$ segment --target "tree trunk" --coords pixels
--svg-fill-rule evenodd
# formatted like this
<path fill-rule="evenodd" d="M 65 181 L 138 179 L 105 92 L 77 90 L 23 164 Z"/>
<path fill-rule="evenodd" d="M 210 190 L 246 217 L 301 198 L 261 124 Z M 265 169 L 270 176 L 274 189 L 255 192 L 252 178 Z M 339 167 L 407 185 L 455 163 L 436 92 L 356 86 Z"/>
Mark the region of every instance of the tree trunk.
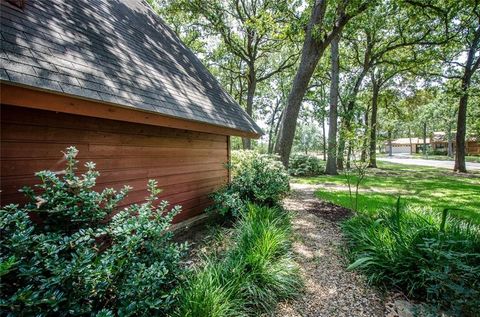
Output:
<path fill-rule="evenodd" d="M 372 97 L 372 110 L 370 122 L 371 122 L 370 129 L 370 135 L 369 168 L 377 168 L 376 159 L 376 127 L 377 121 L 378 103 L 378 99 L 380 87 L 373 77 L 372 79 L 373 90 Z"/>
<path fill-rule="evenodd" d="M 348 144 L 347 153 L 347 157 L 346 168 L 349 169 L 350 169 L 351 165 L 351 159 L 353 146 L 353 142 L 350 140 Z"/>
<path fill-rule="evenodd" d="M 267 151 L 270 155 L 273 151 L 273 143 L 274 145 L 273 139 L 276 132 L 276 127 L 278 127 L 278 123 L 275 127 L 275 118 L 280 107 L 281 101 L 280 99 L 277 99 L 275 107 L 272 112 L 272 117 L 270 121 L 269 134 L 268 144 L 267 149 Z M 281 118 L 279 118 L 279 122 Z"/>
<path fill-rule="evenodd" d="M 466 127 L 467 107 L 469 94 L 467 93 L 470 86 L 471 78 L 473 74 L 480 64 L 480 56 L 475 58 L 480 42 L 480 24 L 475 31 L 473 39 L 470 44 L 467 59 L 464 70 L 464 74 L 462 78 L 461 89 L 462 94 L 460 98 L 457 121 L 456 148 L 454 171 L 463 172 L 467 172 L 466 168 L 465 159 L 466 154 L 465 147 Z"/>
<path fill-rule="evenodd" d="M 344 163 L 343 165 L 344 160 L 345 140 L 345 134 L 348 130 L 345 126 L 345 118 L 343 118 L 341 122 L 341 127 L 339 132 L 338 151 L 336 161 L 337 169 L 342 170 L 344 169 Z"/>
<path fill-rule="evenodd" d="M 247 81 L 247 93 L 246 112 L 251 116 L 249 117 L 253 117 L 253 101 L 256 89 L 257 82 L 254 63 L 253 65 L 253 63 L 249 67 L 249 69 Z M 242 138 L 243 149 L 251 149 L 251 139 L 249 138 Z"/>
<path fill-rule="evenodd" d="M 390 129 L 388 132 L 388 147 L 389 145 L 388 155 L 391 157 L 393 153 L 391 152 L 393 152 L 392 145 L 392 132 Z"/>
<path fill-rule="evenodd" d="M 289 157 L 293 143 L 298 115 L 302 101 L 308 87 L 308 84 L 317 65 L 325 50 L 334 37 L 338 36 L 350 19 L 364 11 L 367 7 L 367 3 L 365 2 L 353 12 L 345 13 L 345 8 L 341 3 L 337 9 L 337 18 L 334 27 L 329 33 L 325 34 L 323 25 L 328 1 L 324 0 L 316 0 L 314 3 L 309 23 L 308 23 L 299 66 L 293 82 L 291 90 L 289 94 L 280 132 L 278 136 L 275 148 L 275 152 L 279 154 L 284 165 L 288 167 Z"/>
<path fill-rule="evenodd" d="M 464 83 L 462 79 L 462 90 L 463 94 L 460 99 L 459 105 L 457 125 L 456 140 L 456 149 L 454 170 L 455 171 L 467 173 L 466 167 L 465 158 L 466 155 L 465 150 L 466 120 L 467 109 L 468 97 L 468 92 L 467 94 L 468 84 L 464 89 Z"/>
<path fill-rule="evenodd" d="M 322 111 L 322 134 L 323 142 L 322 146 L 323 154 L 323 161 L 326 161 L 326 155 L 327 155 L 326 151 L 327 146 L 326 142 L 326 137 L 325 120 L 325 115 Z"/>
<path fill-rule="evenodd" d="M 339 75 L 339 36 L 336 36 L 331 43 L 331 74 L 330 97 L 329 125 L 328 146 L 328 153 L 325 173 L 329 175 L 338 175 L 337 169 L 336 160 L 337 145 L 336 141 L 337 133 L 338 107 L 338 97 Z"/>
<path fill-rule="evenodd" d="M 365 130 L 362 148 L 361 151 L 361 162 L 365 162 L 366 160 L 367 153 L 368 139 L 368 134 L 369 128 L 368 130 L 369 121 L 369 117 L 368 115 L 369 109 L 366 109 L 364 116 L 364 120 Z"/>
<path fill-rule="evenodd" d="M 412 147 L 413 149 L 412 144 L 411 130 L 409 126 L 408 130 L 409 142 L 410 150 L 410 154 L 412 154 Z"/>
<path fill-rule="evenodd" d="M 451 129 L 452 130 L 451 126 L 449 123 L 447 134 L 447 143 L 448 141 L 447 150 L 447 156 L 449 157 L 453 157 L 453 146 L 452 133 Z"/>
<path fill-rule="evenodd" d="M 350 95 L 348 100 L 346 113 L 344 115 L 341 126 L 342 128 L 342 132 L 340 135 L 338 148 L 337 165 L 338 169 L 342 170 L 344 166 L 344 157 L 345 145 L 346 141 L 344 135 L 351 130 L 351 123 L 356 102 L 356 98 L 357 96 L 364 78 L 370 68 L 369 57 L 370 59 L 370 51 L 366 51 L 365 60 L 362 71 L 357 78 L 353 89 Z"/>
<path fill-rule="evenodd" d="M 424 156 L 427 155 L 427 145 L 426 141 L 427 133 L 427 124 L 428 123 L 424 122 L 423 133 L 423 154 Z"/>

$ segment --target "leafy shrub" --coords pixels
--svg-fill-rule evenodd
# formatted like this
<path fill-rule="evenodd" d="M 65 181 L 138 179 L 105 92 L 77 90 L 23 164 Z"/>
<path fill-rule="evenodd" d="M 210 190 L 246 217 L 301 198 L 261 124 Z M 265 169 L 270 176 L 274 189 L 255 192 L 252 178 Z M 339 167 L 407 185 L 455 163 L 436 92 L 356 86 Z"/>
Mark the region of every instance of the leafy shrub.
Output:
<path fill-rule="evenodd" d="M 295 296 L 301 286 L 301 282 L 298 272 L 298 268 L 291 256 L 291 228 L 290 219 L 284 211 L 278 208 L 274 208 L 249 205 L 246 212 L 242 213 L 234 231 L 232 239 L 234 247 L 226 251 L 223 257 L 216 255 L 207 257 L 203 267 L 197 269 L 187 281 L 180 294 L 180 306 L 176 313 L 177 316 L 237 316 L 254 315 L 271 310 L 277 301 Z"/>
<path fill-rule="evenodd" d="M 31 200 L 25 206 L 9 205 L 1 209 L 0 214 L 0 252 L 1 299 L 0 304 L 3 314 L 8 311 L 15 315 L 70 315 L 93 314 L 97 312 L 99 316 L 160 314 L 168 311 L 175 300 L 179 278 L 183 272 L 179 264 L 185 246 L 170 242 L 171 233 L 167 232 L 173 217 L 181 210 L 178 206 L 168 211 L 166 202 L 155 203 L 160 192 L 155 181 L 150 181 L 148 185 L 150 194 L 145 203 L 133 205 L 117 212 L 110 221 L 106 221 L 107 216 L 118 210 L 117 205 L 128 194 L 128 187 L 118 191 L 109 188 L 97 193 L 94 188 L 98 174 L 93 163 L 86 163 L 87 172 L 80 176 L 75 175 L 77 150 L 71 146 L 65 153 L 67 165 L 63 173 L 44 171 L 36 173 L 42 182 L 35 189 L 27 188 L 22 189 Z"/>
<path fill-rule="evenodd" d="M 325 166 L 320 159 L 311 155 L 295 154 L 291 156 L 289 163 L 289 171 L 290 175 L 295 176 L 315 176 L 320 175 L 324 173 Z"/>
<path fill-rule="evenodd" d="M 248 202 L 270 206 L 277 204 L 289 191 L 289 176 L 282 164 L 271 156 L 259 154 L 252 151 L 234 151 L 232 154 L 231 170 L 233 178 L 230 184 L 213 195 L 215 203 L 215 209 L 223 215 L 230 213 L 237 217 L 245 208 Z"/>
<path fill-rule="evenodd" d="M 361 270 L 367 275 L 370 282 L 393 288 L 401 289 L 411 296 L 424 300 L 455 315 L 474 316 L 480 306 L 480 232 L 479 228 L 448 216 L 446 210 L 442 216 L 432 211 L 408 208 L 404 213 L 400 209 L 382 211 L 375 215 L 359 215 L 347 221 L 343 227 L 349 242 L 350 255 L 353 262 L 349 268 Z"/>

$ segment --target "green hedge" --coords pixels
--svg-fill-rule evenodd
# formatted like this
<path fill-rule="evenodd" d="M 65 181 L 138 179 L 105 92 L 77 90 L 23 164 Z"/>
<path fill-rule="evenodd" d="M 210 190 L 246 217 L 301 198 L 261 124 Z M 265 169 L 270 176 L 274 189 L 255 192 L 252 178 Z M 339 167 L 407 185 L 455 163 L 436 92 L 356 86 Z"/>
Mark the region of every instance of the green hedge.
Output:
<path fill-rule="evenodd" d="M 289 177 L 286 170 L 280 161 L 271 156 L 257 153 L 253 151 L 233 151 L 231 166 L 232 180 L 230 184 L 213 195 L 215 203 L 214 209 L 223 215 L 229 215 L 238 216 L 246 207 L 249 202 L 262 205 L 273 206 L 279 203 L 282 198 L 289 192 Z"/>
<path fill-rule="evenodd" d="M 316 176 L 324 174 L 325 169 L 325 163 L 315 156 L 309 155 L 299 154 L 295 154 L 290 157 L 289 166 L 289 171 L 290 175 L 295 176 Z"/>
<path fill-rule="evenodd" d="M 109 188 L 97 193 L 94 188 L 98 174 L 93 163 L 86 163 L 87 171 L 81 176 L 76 175 L 77 162 L 75 158 L 78 152 L 75 148 L 69 147 L 65 154 L 67 165 L 63 174 L 46 171 L 36 173 L 42 182 L 34 189 L 24 187 L 23 192 L 31 199 L 25 206 L 9 205 L 0 209 L 0 262 L 1 292 L 0 307 L 2 316 L 7 314 L 27 316 L 68 315 L 130 316 L 164 314 L 170 311 L 176 299 L 179 281 L 184 272 L 179 263 L 186 246 L 171 242 L 171 233 L 167 231 L 173 218 L 179 211 L 179 207 L 168 210 L 166 201 L 156 202 L 159 191 L 154 180 L 148 184 L 150 194 L 145 203 L 134 205 L 119 211 L 117 205 L 128 193 L 128 187 L 118 191 Z M 106 216 L 116 212 L 110 221 L 106 221 Z"/>

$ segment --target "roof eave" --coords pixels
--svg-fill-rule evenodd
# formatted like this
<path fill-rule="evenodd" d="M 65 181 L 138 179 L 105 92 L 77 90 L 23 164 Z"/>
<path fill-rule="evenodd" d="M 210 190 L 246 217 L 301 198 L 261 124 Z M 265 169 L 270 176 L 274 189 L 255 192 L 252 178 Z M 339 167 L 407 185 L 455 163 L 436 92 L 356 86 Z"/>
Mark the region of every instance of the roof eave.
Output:
<path fill-rule="evenodd" d="M 31 86 L 0 80 L 0 99 L 1 103 L 11 105 L 37 109 L 54 111 L 73 114 L 145 124 L 216 134 L 242 137 L 256 139 L 263 135 L 263 131 L 242 130 L 226 126 L 217 125 L 205 122 L 192 120 L 168 115 L 120 104 L 111 103 L 58 92 Z"/>

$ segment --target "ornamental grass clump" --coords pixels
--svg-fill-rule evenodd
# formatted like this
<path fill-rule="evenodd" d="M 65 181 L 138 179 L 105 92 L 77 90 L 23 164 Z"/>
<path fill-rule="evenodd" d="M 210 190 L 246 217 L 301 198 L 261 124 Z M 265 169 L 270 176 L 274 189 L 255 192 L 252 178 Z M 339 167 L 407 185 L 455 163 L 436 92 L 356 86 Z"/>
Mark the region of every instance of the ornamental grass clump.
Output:
<path fill-rule="evenodd" d="M 272 310 L 278 301 L 296 296 L 302 286 L 298 268 L 291 255 L 291 227 L 289 215 L 283 209 L 254 205 L 249 205 L 246 211 L 242 213 L 234 229 L 231 243 L 232 247 L 222 254 L 210 255 L 205 259 L 202 266 L 197 269 L 187 281 L 182 289 L 179 300 L 180 306 L 176 313 L 177 316 L 236 316 L 255 315 Z"/>
<path fill-rule="evenodd" d="M 383 210 L 374 215 L 361 214 L 345 222 L 343 228 L 348 241 L 349 253 L 352 263 L 349 268 L 364 272 L 370 282 L 391 288 L 403 290 L 409 296 L 425 301 L 431 305 L 432 309 L 446 311 L 455 316 L 476 316 L 480 305 L 480 228 L 475 225 L 450 217 L 447 210 L 440 214 L 430 210 L 409 207 L 405 210 L 397 209 Z"/>
<path fill-rule="evenodd" d="M 173 218 L 180 210 L 178 206 L 169 210 L 165 201 L 157 203 L 159 190 L 155 181 L 148 182 L 149 196 L 143 204 L 135 204 L 119 211 L 118 204 L 127 195 L 129 188 L 125 187 L 119 191 L 108 189 L 98 192 L 94 190 L 98 174 L 93 163 L 86 163 L 86 173 L 77 176 L 77 150 L 72 146 L 65 152 L 66 170 L 59 173 L 44 171 L 36 173 L 42 182 L 34 188 L 22 189 L 30 201 L 23 206 L 9 205 L 0 209 L 0 254 L 1 298 L 0 303 L 1 315 L 65 315 L 134 316 L 160 315 L 168 313 L 176 299 L 179 281 L 184 272 L 179 263 L 186 246 L 171 242 L 172 235 L 168 230 Z"/>

